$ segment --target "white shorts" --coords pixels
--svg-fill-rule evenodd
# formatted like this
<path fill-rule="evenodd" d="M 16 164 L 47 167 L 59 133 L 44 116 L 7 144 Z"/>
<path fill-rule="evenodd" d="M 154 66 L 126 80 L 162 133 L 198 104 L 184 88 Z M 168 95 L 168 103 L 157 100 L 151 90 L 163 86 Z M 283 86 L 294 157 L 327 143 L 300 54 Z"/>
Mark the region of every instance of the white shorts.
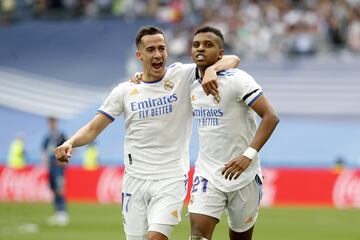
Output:
<path fill-rule="evenodd" d="M 158 226 L 170 226 L 173 228 L 181 219 L 181 214 L 184 200 L 186 195 L 187 179 L 172 178 L 157 180 L 144 180 L 132 177 L 125 173 L 123 184 L 122 193 L 122 210 L 125 234 L 131 236 L 144 236 L 149 231 L 158 231 L 167 236 L 171 234 L 171 231 L 167 230 L 163 232 Z"/>
<path fill-rule="evenodd" d="M 230 229 L 236 232 L 244 232 L 251 228 L 254 225 L 258 215 L 260 201 L 262 197 L 262 184 L 260 179 L 256 174 L 256 178 L 250 183 L 244 187 L 233 192 L 223 192 L 205 179 L 199 176 L 194 176 L 194 183 L 196 182 L 200 184 L 193 184 L 193 189 L 192 189 L 190 202 L 188 208 L 189 213 L 196 213 L 205 215 L 220 219 L 224 209 L 227 215 Z"/>

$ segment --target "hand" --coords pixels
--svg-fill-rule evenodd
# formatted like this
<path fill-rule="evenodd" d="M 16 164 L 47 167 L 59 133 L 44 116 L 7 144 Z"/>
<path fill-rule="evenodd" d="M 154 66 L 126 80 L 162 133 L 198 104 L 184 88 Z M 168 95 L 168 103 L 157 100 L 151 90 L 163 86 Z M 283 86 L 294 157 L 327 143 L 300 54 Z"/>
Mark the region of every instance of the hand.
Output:
<path fill-rule="evenodd" d="M 72 149 L 72 144 L 68 142 L 66 142 L 64 143 L 55 149 L 54 153 L 57 160 L 60 164 L 61 165 L 65 164 L 63 163 L 68 163 L 71 157 Z"/>
<path fill-rule="evenodd" d="M 222 172 L 222 175 L 226 174 L 225 175 L 225 179 L 234 180 L 235 180 L 239 177 L 241 173 L 245 171 L 251 163 L 251 159 L 248 158 L 242 155 L 240 155 L 240 156 L 233 159 L 224 165 L 226 166 Z"/>
<path fill-rule="evenodd" d="M 143 72 L 137 72 L 129 79 L 129 83 L 130 82 L 137 84 L 140 84 L 142 81 L 143 76 Z"/>
<path fill-rule="evenodd" d="M 213 68 L 209 67 L 206 70 L 202 80 L 202 85 L 203 89 L 207 95 L 211 94 L 211 95 L 215 96 L 219 94 L 218 89 L 217 78 L 217 74 L 215 70 Z"/>

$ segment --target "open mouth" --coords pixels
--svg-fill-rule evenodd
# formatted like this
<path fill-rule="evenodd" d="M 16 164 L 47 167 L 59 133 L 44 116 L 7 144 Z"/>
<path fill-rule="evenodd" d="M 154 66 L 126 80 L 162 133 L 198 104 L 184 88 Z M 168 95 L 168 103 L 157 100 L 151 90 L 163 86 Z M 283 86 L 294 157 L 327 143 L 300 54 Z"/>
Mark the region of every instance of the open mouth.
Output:
<path fill-rule="evenodd" d="M 202 54 L 197 54 L 195 57 L 196 60 L 198 61 L 205 60 L 205 56 Z"/>
<path fill-rule="evenodd" d="M 158 63 L 152 63 L 152 67 L 158 70 L 161 69 L 161 68 L 163 64 L 162 62 Z"/>

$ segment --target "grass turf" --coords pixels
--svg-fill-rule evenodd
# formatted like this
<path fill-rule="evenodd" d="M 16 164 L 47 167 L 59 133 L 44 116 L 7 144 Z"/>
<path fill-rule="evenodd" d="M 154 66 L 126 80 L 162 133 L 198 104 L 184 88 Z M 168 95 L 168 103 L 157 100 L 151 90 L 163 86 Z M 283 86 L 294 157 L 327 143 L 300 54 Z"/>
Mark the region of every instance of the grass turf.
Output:
<path fill-rule="evenodd" d="M 67 226 L 63 227 L 53 227 L 47 226 L 46 221 L 47 217 L 51 215 L 52 209 L 50 204 L 29 203 L 0 203 L 0 240 L 86 240 L 121 240 L 125 239 L 122 226 L 121 213 L 121 209 L 119 205 L 106 205 L 82 203 L 70 203 L 69 210 L 71 223 Z M 255 240 L 349 240 L 360 240 L 360 210 L 352 209 L 345 209 L 341 210 L 330 208 L 262 208 L 257 222 L 253 238 Z M 189 220 L 183 216 L 183 220 L 175 229 L 171 238 L 173 240 L 187 240 L 189 235 Z M 227 234 L 227 222 L 224 216 L 220 223 L 218 224 L 213 237 L 214 240 L 219 240 L 228 239 Z"/>

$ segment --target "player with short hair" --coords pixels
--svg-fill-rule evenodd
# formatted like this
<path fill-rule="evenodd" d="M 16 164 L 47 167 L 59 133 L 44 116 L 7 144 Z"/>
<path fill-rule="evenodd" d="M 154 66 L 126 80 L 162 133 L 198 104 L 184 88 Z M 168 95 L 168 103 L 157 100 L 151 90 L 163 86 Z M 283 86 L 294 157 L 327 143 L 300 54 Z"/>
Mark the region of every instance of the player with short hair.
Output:
<path fill-rule="evenodd" d="M 139 84 L 131 82 L 124 82 L 115 87 L 99 109 L 95 118 L 82 128 L 72 137 L 55 151 L 58 161 L 68 162 L 72 148 L 86 144 L 92 141 L 116 118 L 123 114 L 125 121 L 124 161 L 125 165 L 125 171 L 122 192 L 122 202 L 125 234 L 127 240 L 161 240 L 168 239 L 174 227 L 180 220 L 183 203 L 186 194 L 187 178 L 189 167 L 189 145 L 192 121 L 192 110 L 189 96 L 191 84 L 195 77 L 195 64 L 186 64 L 176 63 L 166 68 L 167 52 L 164 34 L 160 29 L 152 26 L 140 28 L 135 39 L 137 48 L 136 57 L 141 61 L 143 68 L 143 81 Z M 212 80 L 216 80 L 216 71 L 238 66 L 239 59 L 233 55 L 215 63 L 205 71 L 210 84 L 209 88 L 216 91 Z"/>
<path fill-rule="evenodd" d="M 201 82 L 206 68 L 222 58 L 224 53 L 223 46 L 224 39 L 222 33 L 216 28 L 206 26 L 197 30 L 194 36 L 192 46 L 192 57 L 197 66 L 196 76 L 197 80 L 192 83 L 191 98 L 193 111 L 198 127 L 200 141 L 198 158 L 196 163 L 190 202 L 188 208 L 190 214 L 191 228 L 191 239 L 210 239 L 223 211 L 227 214 L 229 225 L 229 235 L 231 240 L 250 240 L 258 214 L 260 200 L 262 196 L 262 177 L 258 152 L 270 137 L 279 120 L 274 110 L 267 99 L 263 94 L 261 88 L 249 74 L 239 69 L 230 69 L 218 73 L 218 88 L 219 94 L 215 97 L 205 95 L 201 88 Z M 256 126 L 256 114 L 262 118 L 260 125 Z"/>

